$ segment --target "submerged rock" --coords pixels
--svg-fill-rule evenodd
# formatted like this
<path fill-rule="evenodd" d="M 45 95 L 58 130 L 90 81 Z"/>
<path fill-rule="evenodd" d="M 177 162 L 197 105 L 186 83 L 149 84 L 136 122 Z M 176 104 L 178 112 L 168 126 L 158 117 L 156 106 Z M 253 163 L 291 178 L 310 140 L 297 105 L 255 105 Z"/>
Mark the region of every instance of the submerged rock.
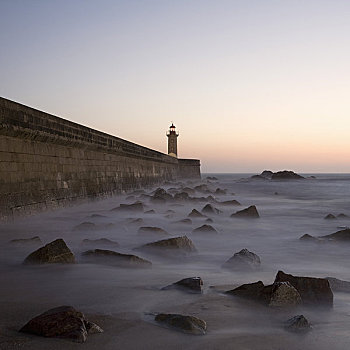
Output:
<path fill-rule="evenodd" d="M 173 198 L 173 196 L 166 191 L 166 190 L 162 188 L 158 188 L 154 193 L 152 197 L 151 198 L 152 201 L 161 202 L 163 202 L 174 199 Z"/>
<path fill-rule="evenodd" d="M 213 219 L 209 218 L 208 218 L 204 221 L 207 223 L 213 223 L 214 222 Z"/>
<path fill-rule="evenodd" d="M 188 290 L 192 292 L 198 293 L 202 293 L 203 291 L 203 282 L 201 278 L 199 277 L 192 277 L 190 278 L 186 278 L 167 286 L 161 289 L 164 289 L 162 290 L 175 289 L 183 289 Z"/>
<path fill-rule="evenodd" d="M 241 204 L 236 200 L 226 200 L 228 201 L 218 202 L 218 204 L 228 206 L 240 206 Z"/>
<path fill-rule="evenodd" d="M 192 233 L 213 233 L 217 234 L 218 233 L 215 228 L 214 229 L 211 225 L 205 224 L 193 230 Z"/>
<path fill-rule="evenodd" d="M 126 212 L 130 211 L 135 212 L 144 212 L 144 206 L 142 202 L 136 202 L 132 204 L 120 204 L 120 206 L 112 209 L 112 211 L 119 211 Z"/>
<path fill-rule="evenodd" d="M 185 333 L 197 335 L 205 335 L 207 326 L 205 321 L 194 316 L 190 316 L 177 314 L 166 314 L 162 313 L 155 316 L 155 321 L 166 325 L 172 327 Z"/>
<path fill-rule="evenodd" d="M 275 282 L 289 282 L 299 293 L 301 297 L 303 304 L 308 305 L 316 305 L 328 307 L 333 307 L 333 294 L 329 284 L 328 280 L 323 278 L 305 277 L 294 276 L 289 274 L 286 274 L 282 271 L 278 271 L 277 276 L 276 274 Z"/>
<path fill-rule="evenodd" d="M 206 184 L 202 184 L 202 185 L 195 186 L 194 189 L 199 192 L 206 193 L 210 192 L 210 191 L 207 185 Z"/>
<path fill-rule="evenodd" d="M 179 237 L 171 238 L 158 241 L 149 243 L 144 245 L 136 249 L 145 250 L 158 250 L 163 251 L 161 250 L 177 252 L 176 251 L 188 253 L 196 252 L 197 251 L 192 241 L 186 236 L 181 236 Z"/>
<path fill-rule="evenodd" d="M 252 270 L 256 269 L 260 267 L 261 263 L 259 256 L 252 252 L 251 252 L 247 249 L 243 249 L 239 252 L 234 254 L 230 259 L 226 261 L 223 265 L 224 268 L 242 270 Z"/>
<path fill-rule="evenodd" d="M 221 211 L 214 207 L 210 204 L 206 204 L 208 205 L 205 205 L 201 211 L 202 213 L 209 214 L 219 214 Z"/>
<path fill-rule="evenodd" d="M 204 217 L 206 216 L 202 214 L 197 210 L 195 209 L 194 208 L 188 216 L 189 217 L 196 218 L 200 217 Z"/>
<path fill-rule="evenodd" d="M 258 218 L 260 217 L 256 207 L 254 204 L 253 206 L 249 206 L 248 208 L 238 211 L 237 212 L 232 214 L 231 217 L 246 218 Z"/>
<path fill-rule="evenodd" d="M 335 233 L 323 236 L 318 237 L 323 240 L 336 241 L 350 241 L 350 229 L 345 229 L 335 232 Z"/>
<path fill-rule="evenodd" d="M 341 213 L 337 215 L 337 218 L 341 218 L 340 219 L 344 218 L 348 218 L 348 215 L 344 214 L 345 213 Z"/>
<path fill-rule="evenodd" d="M 85 231 L 94 230 L 96 229 L 96 225 L 94 223 L 90 222 L 84 222 L 80 224 L 74 227 L 73 226 L 73 231 Z"/>
<path fill-rule="evenodd" d="M 146 211 L 143 213 L 148 214 L 155 214 L 156 213 L 155 210 L 151 209 L 151 210 Z"/>
<path fill-rule="evenodd" d="M 46 337 L 66 338 L 81 343 L 85 342 L 88 334 L 100 333 L 104 332 L 100 327 L 93 323 L 86 320 L 84 314 L 70 306 L 63 306 L 51 309 L 35 317 L 20 329 L 20 332 L 24 332 Z"/>
<path fill-rule="evenodd" d="M 308 234 L 305 234 L 299 238 L 299 240 L 306 241 L 313 241 L 311 242 L 319 241 L 318 238 L 312 236 Z"/>
<path fill-rule="evenodd" d="M 350 282 L 348 281 L 341 280 L 336 278 L 328 277 L 324 278 L 329 281 L 330 286 L 333 292 L 339 292 L 350 293 Z"/>
<path fill-rule="evenodd" d="M 190 198 L 188 193 L 184 191 L 183 192 L 177 193 L 174 195 L 174 200 L 179 201 L 184 201 L 189 199 Z"/>
<path fill-rule="evenodd" d="M 119 247 L 119 243 L 115 241 L 110 240 L 106 238 L 102 238 L 98 239 L 84 239 L 82 242 L 83 244 L 88 245 L 106 245 L 110 246 Z"/>
<path fill-rule="evenodd" d="M 180 220 L 175 223 L 189 224 L 192 224 L 192 220 L 188 218 L 187 218 Z"/>
<path fill-rule="evenodd" d="M 63 239 L 57 239 L 51 242 L 28 255 L 26 259 L 24 260 L 23 264 L 35 264 L 56 263 L 75 263 L 75 259 L 74 255 L 71 251 L 67 246 Z"/>
<path fill-rule="evenodd" d="M 324 219 L 328 220 L 331 219 L 336 219 L 335 215 L 331 214 L 329 214 L 325 216 Z"/>
<path fill-rule="evenodd" d="M 222 188 L 217 188 L 214 193 L 217 195 L 225 195 L 227 191 L 228 190 L 220 189 Z"/>
<path fill-rule="evenodd" d="M 287 321 L 285 325 L 285 329 L 289 331 L 301 333 L 306 332 L 311 330 L 312 328 L 310 324 L 307 320 L 303 315 L 298 315 L 291 318 Z"/>
<path fill-rule="evenodd" d="M 153 234 L 168 235 L 168 232 L 161 228 L 157 227 L 140 227 L 138 231 L 139 234 Z"/>
<path fill-rule="evenodd" d="M 39 236 L 35 236 L 31 238 L 11 239 L 10 243 L 20 244 L 24 243 L 25 244 L 42 244 L 42 242 Z"/>
<path fill-rule="evenodd" d="M 92 258 L 92 262 L 99 262 L 111 264 L 123 267 L 149 267 L 153 264 L 147 260 L 131 254 L 124 254 L 109 250 L 97 249 L 93 249 L 95 250 L 90 250 L 82 253 L 83 257 Z"/>

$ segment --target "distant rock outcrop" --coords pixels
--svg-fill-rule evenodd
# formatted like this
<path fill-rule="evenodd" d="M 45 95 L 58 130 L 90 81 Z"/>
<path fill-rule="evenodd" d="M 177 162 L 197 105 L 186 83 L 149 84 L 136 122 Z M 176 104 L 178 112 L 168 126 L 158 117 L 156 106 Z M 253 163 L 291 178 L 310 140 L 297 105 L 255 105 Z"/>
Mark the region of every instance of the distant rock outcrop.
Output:
<path fill-rule="evenodd" d="M 284 171 L 273 172 L 268 170 L 264 170 L 260 175 L 255 175 L 251 176 L 251 179 L 258 180 L 297 180 L 304 179 L 306 178 L 292 171 L 282 170 Z"/>
<path fill-rule="evenodd" d="M 74 255 L 71 251 L 67 246 L 63 239 L 57 239 L 51 242 L 28 255 L 26 259 L 24 260 L 23 264 L 36 264 L 57 263 L 75 263 L 75 259 Z"/>
<path fill-rule="evenodd" d="M 232 214 L 231 217 L 246 218 L 258 218 L 260 217 L 256 207 L 257 206 L 253 205 L 245 209 L 238 211 L 237 212 Z"/>
<path fill-rule="evenodd" d="M 88 334 L 100 333 L 104 332 L 100 327 L 93 323 L 86 320 L 84 314 L 70 306 L 63 306 L 51 309 L 35 317 L 20 329 L 20 332 L 24 332 L 46 337 L 65 338 L 81 343 L 85 342 Z"/>
<path fill-rule="evenodd" d="M 205 321 L 194 316 L 190 316 L 177 314 L 164 314 L 162 313 L 155 316 L 155 321 L 166 325 L 174 328 L 185 333 L 197 335 L 204 335 L 206 331 L 207 326 Z"/>

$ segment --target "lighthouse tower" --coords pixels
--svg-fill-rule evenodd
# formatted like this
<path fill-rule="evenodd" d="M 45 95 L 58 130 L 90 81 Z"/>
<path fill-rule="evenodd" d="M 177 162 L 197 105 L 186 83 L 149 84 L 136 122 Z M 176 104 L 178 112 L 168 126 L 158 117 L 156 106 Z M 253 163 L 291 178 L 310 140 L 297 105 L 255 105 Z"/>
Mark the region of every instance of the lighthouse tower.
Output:
<path fill-rule="evenodd" d="M 168 155 L 175 157 L 177 157 L 177 138 L 179 135 L 179 133 L 175 131 L 175 127 L 172 122 L 172 124 L 170 127 L 168 133 L 167 131 L 168 143 Z"/>

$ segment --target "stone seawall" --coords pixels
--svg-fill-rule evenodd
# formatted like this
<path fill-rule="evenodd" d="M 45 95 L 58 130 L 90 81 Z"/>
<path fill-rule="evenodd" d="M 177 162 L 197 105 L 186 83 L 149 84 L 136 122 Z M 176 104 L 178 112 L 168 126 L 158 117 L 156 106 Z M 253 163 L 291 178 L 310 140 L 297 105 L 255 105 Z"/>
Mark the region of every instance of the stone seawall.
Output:
<path fill-rule="evenodd" d="M 174 180 L 182 178 L 200 178 L 200 160 L 177 159 L 156 151 L 37 110 L 0 97 L 0 219 L 7 219 L 22 214 L 29 214 L 49 208 L 66 205 L 70 202 L 81 199 L 94 198 L 157 184 L 167 180 Z"/>

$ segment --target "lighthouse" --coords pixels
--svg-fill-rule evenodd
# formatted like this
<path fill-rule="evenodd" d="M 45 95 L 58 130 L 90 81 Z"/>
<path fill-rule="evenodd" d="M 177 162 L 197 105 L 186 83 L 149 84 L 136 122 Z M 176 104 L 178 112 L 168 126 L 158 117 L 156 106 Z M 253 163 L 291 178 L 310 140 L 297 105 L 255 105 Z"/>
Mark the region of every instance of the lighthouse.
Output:
<path fill-rule="evenodd" d="M 176 132 L 175 127 L 172 123 L 167 133 L 168 141 L 168 155 L 175 157 L 177 157 L 177 137 L 180 135 L 178 134 L 180 133 Z"/>

